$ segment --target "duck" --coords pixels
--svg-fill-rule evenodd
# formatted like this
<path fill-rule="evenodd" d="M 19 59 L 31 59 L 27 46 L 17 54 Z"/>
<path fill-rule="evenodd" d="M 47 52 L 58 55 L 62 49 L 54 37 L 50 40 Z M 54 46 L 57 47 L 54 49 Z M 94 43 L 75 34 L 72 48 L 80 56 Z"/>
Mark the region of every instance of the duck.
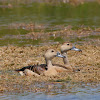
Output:
<path fill-rule="evenodd" d="M 72 43 L 68 42 L 66 42 L 62 44 L 60 48 L 61 54 L 62 55 L 64 56 L 63 61 L 64 65 L 57 64 L 53 64 L 53 65 L 58 67 L 55 67 L 56 71 L 59 72 L 65 72 L 63 71 L 71 72 L 80 71 L 80 69 L 76 69 L 76 68 L 71 66 L 69 63 L 67 55 L 67 52 L 71 50 L 82 52 L 82 50 L 75 47 Z"/>
<path fill-rule="evenodd" d="M 80 71 L 80 69 L 76 69 L 75 67 L 73 68 L 69 63 L 67 55 L 67 52 L 71 50 L 82 52 L 82 50 L 75 47 L 72 43 L 68 42 L 66 42 L 62 44 L 60 48 L 61 54 L 63 57 L 62 56 L 64 65 L 57 64 L 53 64 L 53 66 L 56 66 L 51 68 L 54 69 L 58 72 L 60 73 L 61 72 L 65 71 L 70 72 L 74 72 L 75 70 Z M 22 77 L 24 74 L 29 76 L 34 75 L 34 76 L 38 76 L 42 75 L 44 71 L 48 70 L 48 68 L 47 64 L 48 64 L 46 59 L 46 55 L 45 58 L 46 64 L 36 65 L 32 65 L 24 67 L 20 69 L 14 70 L 18 72 L 19 72 Z M 33 73 L 34 72 L 36 73 Z"/>
<path fill-rule="evenodd" d="M 56 69 L 54 68 L 57 67 L 53 65 L 51 61 L 54 57 L 59 57 L 63 58 L 66 57 L 60 54 L 60 53 L 53 49 L 48 49 L 44 55 L 46 64 L 35 65 L 23 67 L 23 68 L 15 70 L 15 71 L 19 72 L 21 76 L 25 75 L 30 76 L 38 76 L 42 75 L 49 76 L 56 75 L 57 73 Z"/>
<path fill-rule="evenodd" d="M 61 54 L 65 57 L 63 59 L 64 67 L 69 70 L 72 71 L 76 68 L 72 68 L 72 67 L 69 63 L 68 56 L 67 55 L 68 51 L 72 50 L 82 52 L 82 50 L 75 47 L 72 43 L 68 42 L 66 42 L 62 44 L 60 48 Z"/>
<path fill-rule="evenodd" d="M 51 69 L 52 74 L 53 73 L 55 69 L 57 73 L 60 73 L 65 71 L 66 72 L 71 72 L 80 71 L 80 69 L 76 69 L 76 68 L 71 66 L 69 63 L 67 55 L 67 52 L 71 50 L 82 52 L 82 50 L 75 47 L 72 43 L 68 42 L 66 42 L 62 44 L 60 48 L 61 56 L 62 54 L 63 58 L 62 56 L 64 65 L 58 64 L 52 64 L 53 66 L 49 71 L 48 69 L 48 73 Z M 45 68 L 49 69 L 49 67 L 48 67 L 46 62 Z M 46 56 L 46 58 L 47 58 L 47 57 Z M 46 73 L 46 72 L 45 71 L 45 73 Z"/>
<path fill-rule="evenodd" d="M 45 54 L 45 59 L 47 66 L 48 69 L 45 71 L 44 71 L 43 75 L 48 76 L 56 76 L 58 73 L 56 69 L 57 65 L 56 67 L 54 64 L 53 65 L 51 61 L 55 56 L 58 57 L 64 58 L 66 56 L 61 55 L 60 53 L 53 50 L 51 51 L 52 50 L 47 50 L 47 52 Z"/>

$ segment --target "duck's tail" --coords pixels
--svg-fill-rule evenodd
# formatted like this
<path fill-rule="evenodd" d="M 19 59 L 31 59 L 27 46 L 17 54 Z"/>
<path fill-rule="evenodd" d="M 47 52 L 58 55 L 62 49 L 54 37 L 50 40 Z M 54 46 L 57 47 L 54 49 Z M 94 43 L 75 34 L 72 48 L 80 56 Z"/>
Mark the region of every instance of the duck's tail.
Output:
<path fill-rule="evenodd" d="M 24 67 L 20 69 L 16 69 L 15 71 L 19 72 L 20 71 L 24 71 L 26 69 L 30 69 L 34 66 L 27 66 L 25 67 Z"/>

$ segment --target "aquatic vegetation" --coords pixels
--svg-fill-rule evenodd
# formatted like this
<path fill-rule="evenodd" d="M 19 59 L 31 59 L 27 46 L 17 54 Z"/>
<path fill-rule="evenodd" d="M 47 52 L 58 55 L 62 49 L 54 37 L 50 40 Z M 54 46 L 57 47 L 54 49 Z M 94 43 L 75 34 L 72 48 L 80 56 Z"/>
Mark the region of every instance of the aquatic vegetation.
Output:
<path fill-rule="evenodd" d="M 40 63 L 38 64 L 45 63 L 45 61 L 43 57 L 44 52 L 49 48 L 53 48 L 59 50 L 59 48 L 61 44 L 49 45 L 35 47 L 35 46 L 26 47 L 26 46 L 21 47 L 8 45 L 7 47 L 0 47 L 0 81 L 1 79 L 0 84 L 1 85 L 0 92 L 11 91 L 15 91 L 20 92 L 23 90 L 27 90 L 26 91 L 30 88 L 31 84 L 38 82 L 69 82 L 67 81 L 76 82 L 87 82 L 85 83 L 91 82 L 89 83 L 94 82 L 99 83 L 100 81 L 100 69 L 99 65 L 100 61 L 99 62 L 100 56 L 100 46 L 94 46 L 91 44 L 85 43 L 82 45 L 77 45 L 77 47 L 83 50 L 82 54 L 77 52 L 71 51 L 68 53 L 69 59 L 70 62 L 72 66 L 75 66 L 81 70 L 77 72 L 65 73 L 61 73 L 58 75 L 54 77 L 48 77 L 44 76 L 36 77 L 31 77 L 21 76 L 13 70 L 20 68 L 21 68 L 24 66 L 35 64 Z M 57 65 L 58 63 L 63 64 L 63 63 L 62 59 L 58 58 L 57 58 L 53 60 L 54 64 L 56 61 Z M 24 89 L 21 89 L 20 84 L 23 88 Z M 35 90 L 35 87 L 31 88 Z"/>
<path fill-rule="evenodd" d="M 95 2 L 94 4 L 94 2 L 90 4 L 88 2 L 84 3 L 84 0 L 70 0 L 67 2 L 65 1 L 67 0 L 63 0 L 63 3 L 58 3 L 62 0 L 57 0 L 58 4 L 53 0 L 45 0 L 46 3 L 33 3 L 34 0 L 10 0 L 8 3 L 8 0 L 2 0 L 0 4 L 1 17 L 0 26 L 1 30 L 0 31 L 0 91 L 1 93 L 6 92 L 17 92 L 32 91 L 36 92 L 41 91 L 48 91 L 54 87 L 48 85 L 44 85 L 46 86 L 39 88 L 41 87 L 35 86 L 39 83 L 40 84 L 45 83 L 49 84 L 50 83 L 63 83 L 67 82 L 78 83 L 82 82 L 87 83 L 100 83 L 100 30 L 99 26 L 100 26 L 99 20 L 100 12 L 99 7 L 100 9 L 100 4 Z M 66 41 L 70 41 L 74 43 L 78 43 L 78 48 L 82 49 L 82 53 L 75 52 L 70 51 L 68 54 L 71 65 L 76 67 L 80 69 L 80 71 L 68 73 L 61 73 L 58 75 L 54 77 L 48 77 L 44 76 L 36 77 L 31 77 L 21 76 L 13 70 L 29 65 L 45 63 L 45 61 L 43 57 L 44 52 L 48 49 L 51 48 L 59 50 L 60 45 L 61 46 L 60 42 L 61 43 Z M 53 62 L 59 64 L 63 64 L 63 63 L 62 59 L 58 58 L 57 58 L 53 60 Z M 28 3 L 32 3 L 32 4 L 27 6 Z M 65 4 L 69 3 L 73 5 L 71 5 Z"/>

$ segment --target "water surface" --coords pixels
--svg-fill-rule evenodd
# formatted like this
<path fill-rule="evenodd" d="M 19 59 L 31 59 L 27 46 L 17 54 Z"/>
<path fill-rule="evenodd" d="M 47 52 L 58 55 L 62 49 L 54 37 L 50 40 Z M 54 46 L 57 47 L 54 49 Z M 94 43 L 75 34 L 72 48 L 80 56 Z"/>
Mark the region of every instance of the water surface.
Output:
<path fill-rule="evenodd" d="M 52 84 L 52 86 L 54 86 L 52 90 L 49 90 L 41 92 L 26 92 L 22 93 L 18 94 L 20 93 L 9 95 L 2 95 L 1 94 L 0 99 L 5 100 L 34 100 L 32 99 L 37 100 L 99 100 L 100 98 L 100 85 L 99 85 L 83 84 L 78 86 L 78 83 L 77 85 L 75 84 L 71 86 L 72 85 L 68 86 L 67 84 L 60 85 L 62 84 L 58 83 L 56 84 Z"/>
<path fill-rule="evenodd" d="M 45 42 L 39 39 L 39 40 L 26 39 L 26 38 L 24 35 L 28 33 L 34 31 L 30 29 L 28 31 L 27 28 L 22 26 L 22 27 L 18 24 L 23 24 L 25 25 L 31 23 L 35 25 L 36 26 L 34 30 L 35 31 L 39 31 L 44 30 L 44 32 L 53 31 L 62 29 L 62 26 L 65 26 L 63 27 L 70 25 L 74 27 L 74 29 L 83 25 L 83 26 L 87 27 L 96 28 L 100 26 L 100 4 L 95 2 L 86 2 L 86 3 L 75 6 L 68 4 L 60 3 L 62 4 L 52 4 L 40 3 L 22 4 L 12 5 L 12 7 L 11 8 L 4 6 L 5 7 L 1 6 L 0 9 L 0 46 L 4 46 L 9 44 L 22 46 L 25 45 L 36 45 Z M 56 40 L 56 41 L 60 41 L 62 39 L 58 40 L 60 39 Z M 1 5 L 3 5 L 2 2 Z M 41 26 L 41 28 L 38 27 Z M 51 40 L 50 38 L 50 40 L 49 43 Z"/>

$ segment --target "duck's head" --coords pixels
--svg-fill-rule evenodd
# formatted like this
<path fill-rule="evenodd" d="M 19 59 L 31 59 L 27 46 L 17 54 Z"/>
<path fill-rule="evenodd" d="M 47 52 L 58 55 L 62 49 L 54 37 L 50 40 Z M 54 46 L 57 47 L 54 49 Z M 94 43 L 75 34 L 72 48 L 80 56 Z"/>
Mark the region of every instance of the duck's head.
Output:
<path fill-rule="evenodd" d="M 61 52 L 66 52 L 70 50 L 81 51 L 83 50 L 76 48 L 75 45 L 74 47 L 72 43 L 66 42 L 61 46 Z"/>
<path fill-rule="evenodd" d="M 50 60 L 54 58 L 55 57 L 60 57 L 64 58 L 66 56 L 61 55 L 60 53 L 53 49 L 48 49 L 50 50 L 47 50 L 44 56 L 45 56 L 45 58 Z"/>

